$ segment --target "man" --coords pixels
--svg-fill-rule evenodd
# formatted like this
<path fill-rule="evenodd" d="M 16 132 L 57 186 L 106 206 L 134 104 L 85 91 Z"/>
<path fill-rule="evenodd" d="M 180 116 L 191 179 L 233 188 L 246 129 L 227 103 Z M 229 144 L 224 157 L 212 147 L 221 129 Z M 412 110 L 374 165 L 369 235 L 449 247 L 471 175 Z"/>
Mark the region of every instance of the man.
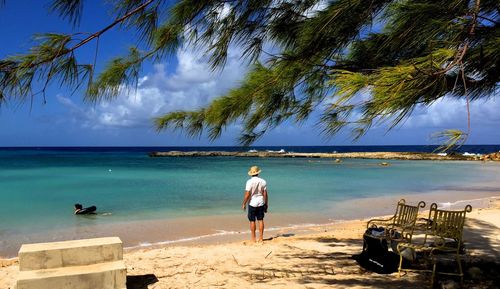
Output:
<path fill-rule="evenodd" d="M 268 203 L 268 194 L 265 180 L 259 177 L 261 170 L 256 166 L 252 166 L 248 173 L 252 177 L 246 182 L 246 186 L 242 206 L 242 210 L 245 210 L 248 202 L 248 218 L 250 222 L 250 228 L 253 242 L 257 241 L 256 240 L 256 218 L 259 224 L 259 242 L 263 242 L 264 224 L 264 214 L 267 213 Z"/>
<path fill-rule="evenodd" d="M 84 207 L 80 204 L 78 203 L 74 205 L 74 213 L 75 215 L 90 214 L 95 214 L 96 208 L 97 210 L 96 206 L 86 207 L 88 208 L 82 208 Z"/>

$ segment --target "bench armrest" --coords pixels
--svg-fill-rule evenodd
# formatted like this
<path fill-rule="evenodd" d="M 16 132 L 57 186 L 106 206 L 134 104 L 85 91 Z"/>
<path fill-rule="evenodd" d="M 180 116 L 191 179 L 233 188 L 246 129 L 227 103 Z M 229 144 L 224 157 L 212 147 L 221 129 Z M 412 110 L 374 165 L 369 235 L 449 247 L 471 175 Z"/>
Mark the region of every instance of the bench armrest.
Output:
<path fill-rule="evenodd" d="M 394 218 L 394 216 L 388 219 L 372 219 L 367 222 L 367 229 L 371 227 L 375 227 L 380 226 L 380 224 L 386 225 L 387 223 L 391 222 Z"/>

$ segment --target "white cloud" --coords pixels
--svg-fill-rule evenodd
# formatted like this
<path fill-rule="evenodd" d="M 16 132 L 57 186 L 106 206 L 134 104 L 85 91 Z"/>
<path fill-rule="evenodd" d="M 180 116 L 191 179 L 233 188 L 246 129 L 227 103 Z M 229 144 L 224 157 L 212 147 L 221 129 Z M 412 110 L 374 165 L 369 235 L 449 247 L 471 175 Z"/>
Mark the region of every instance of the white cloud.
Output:
<path fill-rule="evenodd" d="M 421 106 L 417 108 L 404 124 L 402 128 L 463 128 L 467 126 L 467 111 L 466 100 L 448 97 L 444 97 L 427 107 Z M 478 100 L 470 102 L 470 107 L 471 121 L 472 125 L 485 125 L 498 124 L 500 120 L 500 115 L 497 113 L 500 109 L 500 100 L 493 97 L 487 100 Z"/>
<path fill-rule="evenodd" d="M 455 97 L 446 96 L 439 99 L 430 105 L 418 105 L 408 118 L 404 120 L 398 128 L 403 129 L 428 128 L 463 128 L 467 126 L 467 107 L 465 99 L 458 99 Z M 471 121 L 473 125 L 491 125 L 500 123 L 500 114 L 496 113 L 500 110 L 500 100 L 493 95 L 491 98 L 475 100 L 470 102 Z M 355 95 L 347 104 L 359 104 L 371 98 L 369 90 L 365 89 Z M 391 122 L 391 118 L 384 122 L 374 124 L 373 128 L 386 128 Z M 354 111 L 349 120 L 356 120 L 363 116 L 360 111 Z M 334 101 L 328 100 L 325 103 L 326 107 Z"/>
<path fill-rule="evenodd" d="M 449 129 L 458 129 L 463 131 L 467 131 L 467 113 L 466 100 L 453 97 L 446 96 L 428 106 L 421 105 L 416 108 L 408 118 L 390 131 L 388 129 L 392 123 L 391 118 L 383 122 L 375 123 L 370 129 L 367 135 L 361 139 L 361 143 L 373 144 L 376 143 L 383 144 L 388 142 L 409 144 L 420 143 L 423 141 L 434 141 L 431 137 L 434 133 Z M 498 128 L 500 121 L 500 114 L 497 113 L 500 109 L 500 100 L 495 94 L 491 97 L 470 102 L 471 126 L 470 143 L 497 143 L 500 139 L 500 134 Z M 356 95 L 354 99 L 348 103 L 359 103 L 370 97 L 369 91 L 362 91 Z M 349 120 L 355 120 L 362 116 L 360 111 L 354 111 Z M 339 135 L 348 135 L 352 126 L 348 126 Z M 313 126 L 313 122 L 308 122 L 308 126 Z M 331 103 L 326 100 L 325 105 Z"/>
<path fill-rule="evenodd" d="M 58 101 L 70 110 L 74 121 L 79 123 L 84 127 L 96 129 L 127 127 L 152 127 L 152 118 L 168 112 L 178 110 L 188 110 L 195 109 L 207 104 L 213 98 L 223 94 L 230 88 L 236 86 L 238 81 L 244 76 L 248 66 L 239 59 L 239 52 L 231 48 L 226 66 L 222 72 L 212 72 L 207 62 L 199 51 L 185 48 L 178 51 L 177 56 L 178 64 L 174 72 L 168 73 L 165 64 L 158 64 L 154 66 L 154 71 L 140 79 L 137 89 L 124 87 L 121 94 L 114 100 L 102 102 L 93 107 L 81 107 L 74 103 L 68 98 L 61 96 L 57 96 Z"/>

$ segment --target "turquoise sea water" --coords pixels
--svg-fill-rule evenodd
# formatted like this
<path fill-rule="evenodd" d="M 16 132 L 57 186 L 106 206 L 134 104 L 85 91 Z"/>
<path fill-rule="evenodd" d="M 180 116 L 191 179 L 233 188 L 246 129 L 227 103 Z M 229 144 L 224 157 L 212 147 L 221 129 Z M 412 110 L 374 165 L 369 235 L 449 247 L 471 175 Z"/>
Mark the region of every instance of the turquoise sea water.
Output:
<path fill-rule="evenodd" d="M 240 213 L 240 206 L 248 169 L 252 165 L 259 165 L 263 171 L 261 176 L 268 181 L 271 207 L 275 213 L 302 212 L 317 212 L 328 216 L 333 203 L 343 200 L 376 196 L 420 192 L 458 187 L 471 182 L 481 182 L 497 178 L 490 170 L 485 170 L 481 163 L 469 162 L 390 161 L 390 167 L 379 166 L 380 160 L 345 160 L 340 164 L 328 159 L 268 159 L 225 157 L 151 158 L 142 152 L 24 151 L 0 151 L 0 235 L 42 231 L 55 228 L 62 229 L 77 225 L 96 224 L 200 216 L 226 215 Z M 85 206 L 96 205 L 100 213 L 110 213 L 96 218 L 78 218 L 73 215 L 73 204 L 79 202 Z"/>

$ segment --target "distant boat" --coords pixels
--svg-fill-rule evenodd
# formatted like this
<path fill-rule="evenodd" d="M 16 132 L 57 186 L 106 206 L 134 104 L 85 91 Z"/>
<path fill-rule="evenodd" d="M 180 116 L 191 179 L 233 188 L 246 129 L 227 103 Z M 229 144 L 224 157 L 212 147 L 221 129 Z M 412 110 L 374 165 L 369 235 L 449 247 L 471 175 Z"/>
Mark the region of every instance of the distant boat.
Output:
<path fill-rule="evenodd" d="M 247 152 L 251 153 L 255 153 L 259 151 L 252 149 Z"/>

